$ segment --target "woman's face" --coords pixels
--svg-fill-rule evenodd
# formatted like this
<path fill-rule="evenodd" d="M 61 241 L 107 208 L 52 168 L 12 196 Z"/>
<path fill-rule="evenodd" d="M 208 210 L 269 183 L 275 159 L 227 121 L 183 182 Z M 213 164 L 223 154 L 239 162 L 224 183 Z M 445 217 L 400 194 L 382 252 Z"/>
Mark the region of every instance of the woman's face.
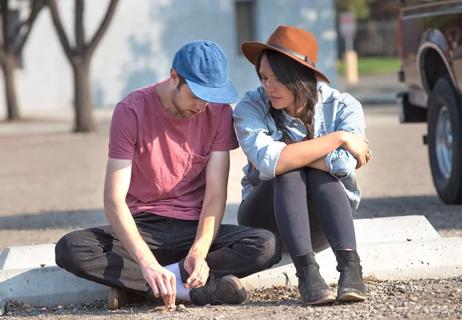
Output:
<path fill-rule="evenodd" d="M 294 114 L 296 110 L 295 105 L 295 97 L 294 93 L 287 88 L 277 77 L 274 73 L 270 65 L 267 57 L 264 54 L 261 59 L 260 64 L 259 71 L 261 79 L 261 83 L 265 91 L 271 102 L 272 106 L 276 109 L 286 109 L 290 114 Z"/>

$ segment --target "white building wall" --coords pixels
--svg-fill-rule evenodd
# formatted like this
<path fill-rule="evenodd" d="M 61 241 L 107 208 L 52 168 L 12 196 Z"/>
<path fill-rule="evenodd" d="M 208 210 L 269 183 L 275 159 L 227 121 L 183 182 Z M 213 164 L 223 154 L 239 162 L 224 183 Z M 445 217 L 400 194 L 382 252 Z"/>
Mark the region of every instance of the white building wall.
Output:
<path fill-rule="evenodd" d="M 111 107 L 126 94 L 135 88 L 149 84 L 164 78 L 168 75 L 173 54 L 185 42 L 197 39 L 208 39 L 219 43 L 228 55 L 231 74 L 241 96 L 247 90 L 256 87 L 258 83 L 253 67 L 236 49 L 234 5 L 234 0 L 121 0 L 114 18 L 93 57 L 91 73 L 93 95 L 95 107 Z M 56 35 L 48 9 L 44 9 L 40 15 L 25 47 L 23 56 L 24 68 L 17 71 L 17 93 L 22 113 L 26 115 L 46 110 L 68 111 L 72 108 L 73 92 L 72 72 Z M 336 38 L 334 24 L 335 13 L 332 0 L 257 0 L 256 13 L 256 26 L 257 40 L 264 42 L 278 24 L 290 24 L 312 31 L 319 39 L 322 56 L 317 65 L 335 82 Z M 104 12 L 108 1 L 86 1 L 86 16 L 87 37 L 92 36 Z M 73 20 L 74 0 L 60 0 L 59 4 L 65 26 L 73 41 Z M 6 111 L 3 89 L 3 79 L 0 79 L 0 117 L 4 116 Z"/>

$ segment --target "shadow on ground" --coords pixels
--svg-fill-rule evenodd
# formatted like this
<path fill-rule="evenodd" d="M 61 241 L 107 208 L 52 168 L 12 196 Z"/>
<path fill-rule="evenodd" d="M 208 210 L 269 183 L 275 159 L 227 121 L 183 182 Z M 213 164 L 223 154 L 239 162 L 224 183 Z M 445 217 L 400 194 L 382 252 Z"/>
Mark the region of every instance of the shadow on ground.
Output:
<path fill-rule="evenodd" d="M 402 197 L 368 198 L 364 198 L 361 203 L 355 218 L 387 217 L 394 216 L 419 215 L 424 215 L 437 230 L 454 229 L 462 229 L 462 205 L 445 205 L 435 196 L 404 196 Z M 102 225 L 107 223 L 102 208 L 89 209 L 74 211 L 55 211 L 33 214 L 20 214 L 0 217 L 0 230 L 31 230 L 65 228 L 86 228 L 94 226 Z M 222 223 L 236 223 L 236 213 L 238 208 L 238 204 L 231 203 L 226 206 L 226 212 Z"/>
<path fill-rule="evenodd" d="M 438 197 L 434 196 L 405 196 L 401 197 L 369 198 L 364 198 L 361 203 L 355 218 L 383 217 L 396 216 L 419 215 L 424 215 L 436 230 L 455 229 L 462 229 L 462 205 L 444 205 Z"/>
<path fill-rule="evenodd" d="M 106 218 L 105 220 L 103 209 L 85 209 L 87 210 L 69 211 L 54 211 L 35 214 L 20 214 L 0 217 L 0 230 L 37 230 L 41 229 L 70 228 L 86 228 L 99 225 L 106 224 Z"/>

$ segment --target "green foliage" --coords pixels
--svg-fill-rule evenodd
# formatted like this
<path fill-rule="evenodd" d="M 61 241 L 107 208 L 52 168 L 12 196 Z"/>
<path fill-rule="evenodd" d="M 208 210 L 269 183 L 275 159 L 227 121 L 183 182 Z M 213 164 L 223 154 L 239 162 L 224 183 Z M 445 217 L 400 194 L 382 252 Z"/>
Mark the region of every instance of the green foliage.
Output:
<path fill-rule="evenodd" d="M 370 12 L 368 0 L 350 0 L 350 6 L 351 10 L 354 14 L 357 19 L 361 19 L 362 20 L 366 19 L 370 16 Z"/>
<path fill-rule="evenodd" d="M 370 17 L 370 7 L 369 0 L 336 0 L 336 7 L 337 13 L 342 12 L 349 11 L 353 12 L 354 16 L 359 20 L 364 20 Z"/>
<path fill-rule="evenodd" d="M 378 74 L 395 73 L 399 70 L 400 62 L 398 58 L 386 57 L 359 57 L 358 60 L 358 69 L 359 75 L 369 75 Z M 343 60 L 339 60 L 337 63 L 337 70 L 339 75 L 344 75 L 345 65 Z"/>

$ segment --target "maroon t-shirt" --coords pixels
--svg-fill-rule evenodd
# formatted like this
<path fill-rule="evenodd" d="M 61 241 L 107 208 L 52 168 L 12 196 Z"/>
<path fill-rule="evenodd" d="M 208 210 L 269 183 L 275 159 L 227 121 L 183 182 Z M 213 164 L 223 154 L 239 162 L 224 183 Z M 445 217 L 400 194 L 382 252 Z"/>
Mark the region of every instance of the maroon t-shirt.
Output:
<path fill-rule="evenodd" d="M 232 108 L 228 105 L 209 104 L 204 111 L 189 119 L 177 119 L 166 110 L 161 104 L 160 99 L 155 90 L 158 84 L 150 86 L 137 90 L 125 97 L 116 107 L 113 114 L 110 132 L 109 151 L 108 157 L 116 159 L 127 159 L 132 160 L 132 168 L 130 186 L 125 200 L 133 215 L 140 212 L 150 212 L 163 216 L 188 220 L 198 220 L 200 215 L 205 191 L 205 171 L 206 165 L 212 151 L 226 151 L 237 148 L 238 144 L 232 123 Z"/>

